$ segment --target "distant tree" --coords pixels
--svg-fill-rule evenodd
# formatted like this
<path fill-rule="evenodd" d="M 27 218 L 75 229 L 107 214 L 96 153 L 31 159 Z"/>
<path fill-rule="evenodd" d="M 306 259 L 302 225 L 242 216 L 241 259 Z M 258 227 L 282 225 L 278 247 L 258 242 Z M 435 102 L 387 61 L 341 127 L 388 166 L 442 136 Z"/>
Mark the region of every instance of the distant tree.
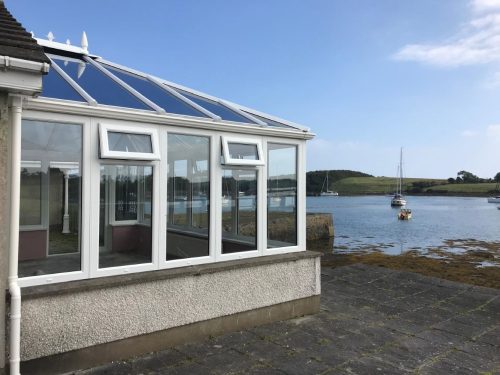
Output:
<path fill-rule="evenodd" d="M 449 184 L 454 184 L 456 182 L 454 178 L 450 177 L 451 178 L 447 178 L 449 179 L 447 180 Z"/>
<path fill-rule="evenodd" d="M 459 177 L 460 177 L 463 182 L 466 183 L 476 183 L 481 182 L 479 177 L 470 172 L 464 170 L 457 172 L 457 181 Z"/>
<path fill-rule="evenodd" d="M 494 177 L 494 182 L 499 183 L 500 183 L 500 172 L 498 172 Z"/>

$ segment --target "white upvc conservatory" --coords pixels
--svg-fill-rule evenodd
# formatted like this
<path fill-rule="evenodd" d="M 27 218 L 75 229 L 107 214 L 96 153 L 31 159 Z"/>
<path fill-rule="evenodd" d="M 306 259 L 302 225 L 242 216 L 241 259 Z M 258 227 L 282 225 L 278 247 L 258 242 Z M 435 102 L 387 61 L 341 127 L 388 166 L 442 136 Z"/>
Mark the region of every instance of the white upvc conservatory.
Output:
<path fill-rule="evenodd" d="M 86 49 L 38 39 L 52 62 L 52 69 L 44 79 L 41 97 L 26 101 L 23 108 L 19 275 L 20 286 L 28 286 L 184 266 L 305 250 L 305 141 L 314 136 L 306 128 L 104 60 L 88 53 Z"/>
<path fill-rule="evenodd" d="M 20 146 L 19 231 L 13 218 L 11 232 L 18 235 L 18 274 L 22 297 L 21 338 L 11 341 L 11 349 L 19 345 L 23 372 L 43 368 L 48 372 L 62 372 L 167 347 L 179 343 L 175 337 L 182 337 L 184 341 L 319 311 L 320 279 L 319 254 L 306 251 L 305 163 L 306 141 L 314 136 L 307 128 L 110 62 L 88 53 L 85 36 L 81 48 L 46 40 L 37 40 L 51 61 L 50 72 L 44 76 L 41 96 L 14 102 L 16 113 L 22 109 L 22 121 L 14 118 L 12 144 Z M 12 171 L 19 167 L 17 152 L 12 162 Z M 184 335 L 171 334 L 171 330 L 186 328 Z"/>

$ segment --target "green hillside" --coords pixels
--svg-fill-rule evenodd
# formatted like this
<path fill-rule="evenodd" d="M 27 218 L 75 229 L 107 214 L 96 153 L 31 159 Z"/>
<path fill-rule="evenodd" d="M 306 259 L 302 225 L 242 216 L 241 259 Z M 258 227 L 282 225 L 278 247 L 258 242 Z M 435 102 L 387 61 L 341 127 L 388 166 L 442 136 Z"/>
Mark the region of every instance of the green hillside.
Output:
<path fill-rule="evenodd" d="M 307 195 L 318 195 L 321 191 L 321 189 L 327 190 L 327 188 L 322 186 L 325 182 L 325 180 L 328 172 L 329 189 L 333 190 L 333 186 L 334 186 L 336 182 L 346 178 L 353 177 L 374 177 L 362 172 L 357 171 L 345 170 L 320 170 L 318 171 L 313 171 L 307 172 L 306 177 Z"/>
<path fill-rule="evenodd" d="M 333 189 L 341 195 L 351 195 L 374 194 L 389 194 L 394 192 L 396 187 L 396 180 L 392 177 L 351 177 L 340 180 L 333 185 Z M 435 185 L 438 185 L 440 189 L 442 184 L 446 183 L 446 180 L 436 179 L 414 178 L 405 178 L 403 181 L 403 190 L 410 192 L 415 189 L 415 184 L 422 186 L 430 186 L 436 188 Z M 417 190 L 412 192 L 417 193 Z"/>
<path fill-rule="evenodd" d="M 475 183 L 446 184 L 425 189 L 425 193 L 432 194 L 460 195 L 488 195 L 495 194 L 496 183 L 492 182 L 493 183 Z"/>

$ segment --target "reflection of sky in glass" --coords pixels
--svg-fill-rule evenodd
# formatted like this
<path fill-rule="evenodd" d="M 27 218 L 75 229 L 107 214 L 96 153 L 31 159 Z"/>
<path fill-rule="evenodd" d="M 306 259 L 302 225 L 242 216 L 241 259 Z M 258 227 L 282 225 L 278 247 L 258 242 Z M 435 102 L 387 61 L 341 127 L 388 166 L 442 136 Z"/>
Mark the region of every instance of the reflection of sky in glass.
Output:
<path fill-rule="evenodd" d="M 41 96 L 46 97 L 76 101 L 83 102 L 87 101 L 79 95 L 68 82 L 64 79 L 57 73 L 55 69 L 50 69 L 48 74 L 42 76 L 42 91 Z"/>
<path fill-rule="evenodd" d="M 254 122 L 239 114 L 230 109 L 223 105 L 211 100 L 203 98 L 199 96 L 191 94 L 182 90 L 174 89 L 192 101 L 201 106 L 207 110 L 219 116 L 224 120 L 233 121 L 238 122 L 249 123 L 253 124 Z"/>
<path fill-rule="evenodd" d="M 152 109 L 146 105 L 134 96 L 120 86 L 110 78 L 93 66 L 83 61 L 65 60 L 62 58 L 56 58 L 58 66 L 76 82 L 92 97 L 100 104 L 139 109 L 150 110 Z"/>
<path fill-rule="evenodd" d="M 107 66 L 104 66 L 120 79 L 129 85 L 143 95 L 170 113 L 202 117 L 207 117 L 207 116 L 169 93 L 155 84 L 142 77 Z"/>

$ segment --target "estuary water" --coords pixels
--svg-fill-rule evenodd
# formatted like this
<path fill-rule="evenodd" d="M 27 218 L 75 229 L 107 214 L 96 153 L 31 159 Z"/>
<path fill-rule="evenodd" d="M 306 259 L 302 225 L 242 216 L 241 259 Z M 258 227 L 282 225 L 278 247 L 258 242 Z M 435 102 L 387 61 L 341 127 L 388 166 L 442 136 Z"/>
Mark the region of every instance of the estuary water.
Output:
<path fill-rule="evenodd" d="M 412 209 L 413 217 L 410 221 L 402 221 L 397 219 L 398 208 L 391 208 L 389 196 L 358 196 L 340 197 L 307 197 L 307 213 L 322 212 L 333 213 L 335 231 L 334 248 L 336 252 L 370 251 L 374 249 L 395 255 L 410 250 L 426 251 L 430 248 L 439 247 L 452 252 L 463 252 L 464 248 L 454 245 L 461 242 L 483 241 L 500 243 L 500 212 L 497 208 L 497 204 L 487 203 L 487 198 L 455 197 L 437 197 L 407 196 L 407 208 Z"/>

